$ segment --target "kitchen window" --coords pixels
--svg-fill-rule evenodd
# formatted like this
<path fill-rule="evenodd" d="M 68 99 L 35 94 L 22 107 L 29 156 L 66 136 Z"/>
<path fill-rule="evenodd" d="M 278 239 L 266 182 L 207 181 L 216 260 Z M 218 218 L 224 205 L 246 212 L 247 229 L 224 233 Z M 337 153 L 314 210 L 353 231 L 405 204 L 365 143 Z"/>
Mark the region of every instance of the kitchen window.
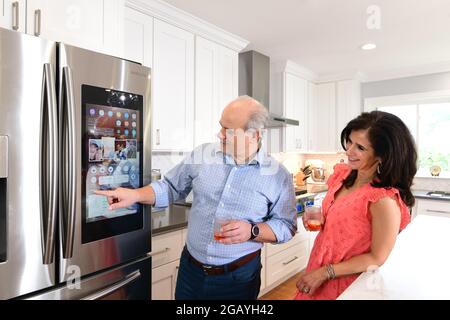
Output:
<path fill-rule="evenodd" d="M 416 142 L 418 151 L 418 171 L 416 176 L 421 177 L 431 177 L 431 170 L 433 166 L 438 166 L 441 172 L 438 177 L 445 178 L 450 178 L 450 144 L 446 142 L 450 134 L 450 97 L 446 98 L 441 97 L 438 99 L 420 97 L 415 104 L 411 99 L 405 99 L 405 95 L 396 101 L 391 96 L 387 99 L 380 98 L 366 99 L 366 111 L 378 110 L 394 114 L 404 121 L 411 132 Z"/>

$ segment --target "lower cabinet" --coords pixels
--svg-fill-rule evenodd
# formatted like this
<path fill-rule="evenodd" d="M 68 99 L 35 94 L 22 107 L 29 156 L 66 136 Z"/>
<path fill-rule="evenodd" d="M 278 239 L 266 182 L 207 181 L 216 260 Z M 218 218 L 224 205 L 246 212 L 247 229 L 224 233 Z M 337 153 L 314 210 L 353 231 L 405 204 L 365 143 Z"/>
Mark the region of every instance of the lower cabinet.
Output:
<path fill-rule="evenodd" d="M 176 283 L 181 252 L 185 242 L 185 230 L 178 230 L 176 231 L 152 237 L 152 293 L 151 300 L 173 300 L 174 298 Z"/>
<path fill-rule="evenodd" d="M 170 263 L 152 269 L 152 300 L 172 300 L 174 299 L 176 283 L 178 271 L 179 263 L 179 259 Z"/>
<path fill-rule="evenodd" d="M 450 217 L 450 202 L 445 200 L 423 199 L 416 199 L 416 203 L 413 212 L 412 217 L 414 218 L 418 215 L 428 215 L 446 217 Z"/>

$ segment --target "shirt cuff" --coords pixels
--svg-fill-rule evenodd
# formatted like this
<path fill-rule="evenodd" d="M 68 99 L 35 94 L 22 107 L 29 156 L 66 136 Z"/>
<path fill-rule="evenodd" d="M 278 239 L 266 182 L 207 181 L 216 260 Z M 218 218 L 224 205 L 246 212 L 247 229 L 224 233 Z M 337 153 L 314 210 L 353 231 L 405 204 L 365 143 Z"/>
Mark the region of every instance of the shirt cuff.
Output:
<path fill-rule="evenodd" d="M 296 231 L 296 226 L 289 226 L 284 222 L 278 219 L 273 219 L 265 222 L 272 230 L 276 237 L 277 241 L 276 243 L 284 243 L 292 239 Z"/>
<path fill-rule="evenodd" d="M 154 207 L 157 208 L 164 208 L 168 207 L 169 203 L 168 189 L 166 184 L 160 180 L 161 181 L 156 181 L 151 183 L 150 186 L 152 187 L 155 194 L 155 202 Z"/>

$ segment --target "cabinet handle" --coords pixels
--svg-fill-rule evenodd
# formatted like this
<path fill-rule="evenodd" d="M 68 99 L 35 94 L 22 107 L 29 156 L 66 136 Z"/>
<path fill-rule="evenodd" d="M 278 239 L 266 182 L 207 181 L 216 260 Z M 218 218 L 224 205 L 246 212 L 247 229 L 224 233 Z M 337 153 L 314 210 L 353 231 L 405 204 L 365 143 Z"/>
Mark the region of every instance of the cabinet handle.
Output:
<path fill-rule="evenodd" d="M 159 147 L 160 143 L 160 129 L 157 129 L 156 132 L 156 145 L 158 145 Z"/>
<path fill-rule="evenodd" d="M 37 10 L 35 10 L 35 23 L 34 28 L 35 32 L 34 33 L 35 36 L 40 36 L 41 32 L 41 10 L 39 9 Z"/>
<path fill-rule="evenodd" d="M 169 249 L 171 248 L 166 248 L 164 249 L 159 251 L 153 252 L 148 253 L 147 256 L 151 257 L 161 254 L 165 253 L 171 250 Z"/>
<path fill-rule="evenodd" d="M 440 210 L 436 210 L 426 209 L 427 212 L 437 213 L 441 213 L 450 214 L 450 211 Z"/>
<path fill-rule="evenodd" d="M 283 262 L 284 267 L 285 266 L 289 264 L 298 259 L 298 258 L 296 255 L 294 258 L 286 262 Z"/>
<path fill-rule="evenodd" d="M 12 3 L 12 8 L 13 12 L 12 19 L 12 28 L 15 32 L 16 31 L 19 29 L 19 3 L 20 2 L 16 1 Z"/>

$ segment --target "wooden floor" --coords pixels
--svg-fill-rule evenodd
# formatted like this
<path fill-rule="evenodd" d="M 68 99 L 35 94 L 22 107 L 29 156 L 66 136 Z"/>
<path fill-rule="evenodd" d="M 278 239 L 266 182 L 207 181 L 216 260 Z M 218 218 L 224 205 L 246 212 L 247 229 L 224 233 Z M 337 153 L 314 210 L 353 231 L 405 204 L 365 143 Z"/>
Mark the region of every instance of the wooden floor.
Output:
<path fill-rule="evenodd" d="M 291 278 L 289 279 L 261 297 L 260 296 L 259 300 L 293 300 L 293 299 L 297 292 L 296 282 L 298 281 L 298 273 Z"/>

